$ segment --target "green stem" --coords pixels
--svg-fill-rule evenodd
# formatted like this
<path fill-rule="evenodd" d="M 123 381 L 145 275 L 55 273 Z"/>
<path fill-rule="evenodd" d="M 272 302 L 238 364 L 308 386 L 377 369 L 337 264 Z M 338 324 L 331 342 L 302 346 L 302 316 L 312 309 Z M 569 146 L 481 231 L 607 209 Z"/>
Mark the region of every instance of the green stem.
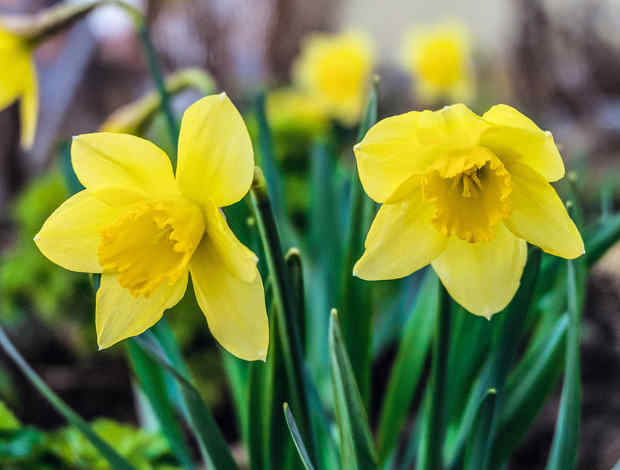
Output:
<path fill-rule="evenodd" d="M 431 373 L 428 415 L 426 421 L 426 427 L 422 441 L 423 448 L 421 462 L 419 466 L 420 470 L 438 470 L 442 469 L 441 452 L 444 439 L 444 404 L 447 366 L 450 338 L 451 306 L 450 297 L 445 288 L 440 286 L 440 303 L 436 320 L 435 335 L 433 344 Z"/>
<path fill-rule="evenodd" d="M 308 405 L 309 401 L 306 392 L 306 374 L 296 310 L 297 302 L 283 254 L 277 227 L 268 194 L 264 177 L 258 166 L 255 170 L 254 180 L 251 191 L 252 206 L 258 225 L 272 282 L 273 296 L 276 308 L 275 313 L 278 317 L 278 325 L 290 396 L 289 402 L 298 421 L 299 427 L 305 442 L 310 443 L 309 450 L 312 458 L 314 449 L 313 437 L 310 431 L 310 418 Z"/>
<path fill-rule="evenodd" d="M 9 339 L 2 327 L 0 327 L 0 345 L 33 385 L 56 410 L 70 423 L 82 432 L 85 436 L 99 452 L 104 459 L 109 462 L 112 468 L 119 470 L 137 470 L 131 464 L 124 459 L 110 446 L 95 433 L 87 422 L 85 421 L 76 413 L 57 395 L 48 386 L 29 365 L 17 350 Z"/>
<path fill-rule="evenodd" d="M 170 101 L 170 95 L 165 83 L 157 55 L 150 35 L 150 31 L 146 22 L 143 18 L 137 25 L 137 31 L 142 42 L 146 55 L 150 71 L 161 99 L 161 108 L 166 119 L 168 132 L 174 149 L 178 147 L 179 128 L 171 108 Z M 176 167 L 176 153 L 170 156 L 174 167 Z"/>

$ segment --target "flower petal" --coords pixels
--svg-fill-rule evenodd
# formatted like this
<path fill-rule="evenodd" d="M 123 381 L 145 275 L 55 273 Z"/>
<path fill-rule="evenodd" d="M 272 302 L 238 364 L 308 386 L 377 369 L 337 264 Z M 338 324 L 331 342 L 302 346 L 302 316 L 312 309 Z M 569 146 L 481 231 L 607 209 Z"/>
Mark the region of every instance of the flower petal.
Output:
<path fill-rule="evenodd" d="M 444 252 L 431 263 L 447 290 L 454 299 L 471 313 L 489 318 L 506 307 L 517 291 L 527 256 L 527 246 L 525 241 L 515 236 L 500 222 L 496 227 L 496 237 L 490 242 L 469 243 L 457 238 L 450 239 Z"/>
<path fill-rule="evenodd" d="M 188 279 L 187 273 L 173 285 L 167 283 L 163 284 L 147 298 L 141 296 L 136 298 L 131 295 L 128 289 L 121 287 L 117 280 L 118 274 L 102 274 L 101 283 L 96 296 L 96 328 L 99 348 L 104 349 L 124 339 L 138 335 L 155 324 L 162 317 L 164 310 L 171 308 L 180 301 L 186 290 Z"/>
<path fill-rule="evenodd" d="M 0 70 L 2 70 L 0 77 L 0 109 L 7 107 L 19 97 L 24 89 L 24 82 L 25 72 L 31 61 L 29 51 L 29 49 L 24 46 L 23 41 L 16 36 L 7 32 L 0 28 Z"/>
<path fill-rule="evenodd" d="M 94 189 L 107 186 L 126 187 L 141 191 L 149 196 L 161 198 L 173 197 L 179 194 L 174 178 L 170 161 L 165 152 L 152 143 L 144 139 L 130 135 L 103 132 L 81 135 L 74 138 L 71 149 L 72 163 L 76 174 L 81 183 L 88 189 Z"/>
<path fill-rule="evenodd" d="M 361 182 L 367 194 L 377 202 L 396 202 L 392 196 L 412 175 L 425 173 L 443 152 L 471 147 L 477 144 L 481 134 L 488 126 L 481 118 L 469 110 L 465 105 L 458 104 L 435 111 L 415 111 L 387 118 L 380 121 L 369 130 L 361 142 L 354 147 Z"/>
<path fill-rule="evenodd" d="M 535 123 L 515 109 L 509 106 L 501 104 L 492 107 L 483 115 L 483 119 L 494 125 L 481 136 L 481 144 L 491 149 L 506 163 L 514 161 L 528 165 L 545 177 L 549 181 L 556 181 L 562 178 L 565 173 L 564 165 L 551 133 L 540 129 Z"/>
<path fill-rule="evenodd" d="M 577 258 L 585 252 L 583 240 L 576 226 L 568 214 L 564 205 L 551 185 L 538 173 L 525 165 L 514 163 L 507 166 L 511 175 L 513 187 L 511 195 L 512 213 L 506 221 L 506 225 L 513 233 L 553 255 L 569 259 Z"/>
<path fill-rule="evenodd" d="M 421 189 L 417 188 L 411 196 L 401 202 L 393 204 L 384 204 L 378 212 L 367 236 L 365 243 L 365 251 L 354 267 L 353 274 L 365 280 L 378 280 L 399 278 L 406 276 L 428 264 L 439 255 L 446 246 L 447 240 L 431 223 L 431 219 L 434 209 L 432 205 L 424 202 L 422 198 Z"/>
<path fill-rule="evenodd" d="M 269 339 L 269 329 L 265 305 L 264 292 L 261 277 L 257 272 L 253 282 L 247 283 L 231 274 L 213 246 L 205 238 L 195 253 L 190 265 L 192 280 L 197 300 L 206 318 L 210 330 L 219 343 L 232 354 L 244 360 L 265 360 Z"/>
<path fill-rule="evenodd" d="M 113 222 L 123 210 L 121 207 L 114 207 L 95 196 L 96 192 L 84 189 L 67 200 L 57 209 L 50 216 L 45 222 L 38 234 L 34 237 L 34 241 L 42 254 L 55 263 L 72 271 L 97 273 L 102 271 L 98 260 L 97 251 L 101 238 L 100 234 L 102 229 Z"/>
<path fill-rule="evenodd" d="M 21 139 L 21 143 L 24 148 L 30 148 L 34 141 L 37 126 L 39 99 L 38 83 L 36 74 L 35 63 L 29 58 L 26 68 L 22 77 L 23 85 L 23 90 L 20 103 Z"/>
<path fill-rule="evenodd" d="M 217 208 L 214 203 L 209 201 L 205 208 L 206 229 L 207 243 L 212 244 L 218 255 L 225 265 L 229 272 L 241 280 L 248 283 L 252 283 L 255 279 L 258 273 L 256 267 L 258 259 L 256 255 L 238 240 L 228 225 L 225 216 L 220 209 Z"/>
<path fill-rule="evenodd" d="M 195 103 L 185 111 L 182 121 L 179 142 L 177 177 L 181 190 L 186 197 L 200 203 L 205 203 L 211 198 L 219 208 L 239 201 L 249 190 L 252 181 L 254 168 L 254 158 L 252 144 L 243 119 L 226 94 L 206 96 Z"/>

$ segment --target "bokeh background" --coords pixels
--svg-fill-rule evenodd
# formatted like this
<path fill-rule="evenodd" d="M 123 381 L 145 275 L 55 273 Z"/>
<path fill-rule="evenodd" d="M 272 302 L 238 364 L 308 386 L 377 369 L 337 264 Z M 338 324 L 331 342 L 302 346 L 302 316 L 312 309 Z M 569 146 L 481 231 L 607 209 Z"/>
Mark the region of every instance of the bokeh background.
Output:
<path fill-rule="evenodd" d="M 413 27 L 448 21 L 461 23 L 470 31 L 478 96 L 474 111 L 483 112 L 489 105 L 502 102 L 513 105 L 554 134 L 569 169 L 577 171 L 585 207 L 608 210 L 619 202 L 620 148 L 620 2 L 613 0 L 384 0 L 137 0 L 130 2 L 145 10 L 166 73 L 185 67 L 203 67 L 212 76 L 217 90 L 225 90 L 240 105 L 249 103 L 256 92 L 289 84 L 291 63 L 298 54 L 304 37 L 312 31 L 362 30 L 375 41 L 380 87 L 380 117 L 430 105 L 414 98 L 409 77 L 398 63 L 405 32 Z M 41 92 L 41 110 L 37 136 L 32 151 L 19 150 L 18 106 L 0 112 L 0 316 L 21 351 L 44 379 L 86 419 L 104 416 L 126 423 L 145 422 L 121 345 L 104 352 L 97 352 L 93 319 L 93 296 L 87 276 L 66 272 L 46 261 L 36 250 L 31 237 L 66 194 L 58 156 L 59 142 L 77 134 L 95 131 L 112 111 L 144 94 L 153 86 L 142 50 L 130 23 L 118 9 L 105 7 L 36 50 Z M 583 405 L 582 438 L 579 469 L 610 470 L 620 457 L 620 246 L 616 246 L 596 266 L 589 282 L 582 349 Z M 204 394 L 231 444 L 238 441 L 231 400 L 216 347 L 192 298 L 186 298 L 169 318 Z M 62 424 L 61 418 L 30 387 L 4 356 L 0 356 L 0 396 L 23 422 L 51 430 Z M 512 470 L 542 468 L 549 450 L 560 390 L 545 408 L 511 464 Z M 307 164 L 283 162 L 282 168 L 291 168 L 288 210 L 301 228 L 311 203 L 303 182 Z M 57 2 L 40 0 L 0 0 L 0 12 L 34 12 Z M 394 353 L 389 343 L 380 353 L 373 393 L 380 396 Z M 180 111 L 199 95 L 189 92 L 179 95 L 172 104 Z M 149 132 L 156 134 L 162 123 L 155 119 Z"/>

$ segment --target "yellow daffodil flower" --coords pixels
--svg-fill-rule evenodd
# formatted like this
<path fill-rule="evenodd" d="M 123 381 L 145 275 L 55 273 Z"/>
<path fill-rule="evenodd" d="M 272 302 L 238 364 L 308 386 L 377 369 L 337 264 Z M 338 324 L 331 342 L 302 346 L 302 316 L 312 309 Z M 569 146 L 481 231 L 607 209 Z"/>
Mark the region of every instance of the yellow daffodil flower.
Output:
<path fill-rule="evenodd" d="M 464 28 L 457 25 L 443 25 L 432 29 L 424 30 L 414 30 L 408 34 L 402 54 L 403 65 L 410 71 L 418 93 L 425 101 L 433 101 L 444 98 L 467 101 L 472 95 L 472 81 L 470 63 L 470 50 L 468 38 Z"/>
<path fill-rule="evenodd" d="M 299 57 L 293 67 L 293 74 L 297 85 L 322 107 L 328 115 L 340 120 L 347 125 L 352 125 L 359 120 L 366 96 L 370 80 L 373 63 L 373 52 L 369 40 L 364 35 L 356 33 L 334 34 L 314 34 L 308 38 Z"/>
<path fill-rule="evenodd" d="M 411 112 L 383 119 L 371 128 L 355 149 L 360 179 L 368 196 L 382 204 L 365 240 L 365 252 L 354 268 L 354 275 L 367 280 L 390 279 L 404 277 L 430 263 L 453 298 L 470 312 L 489 318 L 508 304 L 517 290 L 527 256 L 526 241 L 556 256 L 572 259 L 584 254 L 584 245 L 579 232 L 550 183 L 564 177 L 564 165 L 551 133 L 543 131 L 533 122 L 513 108 L 505 105 L 494 106 L 480 118 L 461 103 L 435 111 Z"/>
<path fill-rule="evenodd" d="M 32 57 L 33 43 L 25 38 L 10 32 L 0 26 L 0 110 L 7 107 L 17 100 L 20 99 L 21 142 L 23 147 L 29 148 L 33 144 L 36 129 L 38 106 L 38 85 L 34 61 Z"/>
<path fill-rule="evenodd" d="M 246 360 L 265 359 L 269 336 L 262 281 L 256 266 L 257 257 L 233 235 L 220 208 L 237 202 L 248 192 L 253 178 L 254 159 L 251 141 L 241 115 L 225 94 L 207 96 L 189 107 L 183 116 L 179 141 L 176 179 L 169 159 L 161 149 L 146 140 L 126 134 L 100 133 L 81 135 L 74 139 L 71 151 L 73 169 L 85 189 L 64 202 L 47 220 L 34 240 L 44 256 L 68 270 L 103 274 L 96 298 L 96 328 L 99 348 L 106 348 L 125 338 L 140 334 L 158 321 L 165 310 L 175 305 L 184 295 L 190 273 L 196 297 L 212 333 L 222 346 L 235 355 Z"/>

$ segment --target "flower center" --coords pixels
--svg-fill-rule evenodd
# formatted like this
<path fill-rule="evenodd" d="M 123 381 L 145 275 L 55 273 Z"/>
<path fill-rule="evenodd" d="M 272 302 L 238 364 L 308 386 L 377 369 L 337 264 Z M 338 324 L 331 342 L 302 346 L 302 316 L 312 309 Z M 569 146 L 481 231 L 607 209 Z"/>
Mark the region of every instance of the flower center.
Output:
<path fill-rule="evenodd" d="M 164 201 L 142 201 L 136 204 L 113 223 L 102 231 L 102 239 L 98 249 L 98 257 L 104 273 L 119 273 L 118 281 L 121 286 L 127 288 L 133 297 L 148 297 L 161 285 L 167 281 L 171 286 L 185 274 L 189 262 L 204 233 L 205 228 L 203 215 L 197 206 L 186 200 L 166 200 Z"/>
<path fill-rule="evenodd" d="M 432 218 L 433 225 L 445 236 L 455 236 L 472 243 L 491 240 L 494 236 L 494 226 L 509 215 L 511 210 L 509 197 L 512 190 L 511 177 L 500 160 L 485 148 L 477 148 L 472 151 L 455 156 L 435 166 L 431 172 L 424 176 L 422 181 L 424 200 L 435 204 L 435 212 Z"/>

